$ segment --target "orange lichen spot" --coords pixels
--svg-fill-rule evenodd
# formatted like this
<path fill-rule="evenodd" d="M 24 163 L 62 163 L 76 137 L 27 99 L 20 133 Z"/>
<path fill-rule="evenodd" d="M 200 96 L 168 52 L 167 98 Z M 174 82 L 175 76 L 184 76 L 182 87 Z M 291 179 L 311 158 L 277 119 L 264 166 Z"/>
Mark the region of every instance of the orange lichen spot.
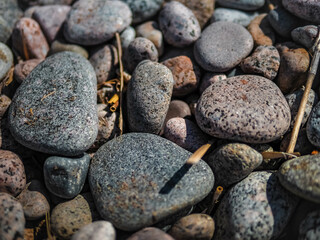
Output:
<path fill-rule="evenodd" d="M 315 150 L 311 152 L 311 155 L 317 155 L 319 152 L 316 150 Z"/>
<path fill-rule="evenodd" d="M 240 80 L 243 85 L 247 84 L 249 82 L 247 80 L 243 79 L 241 80 Z"/>

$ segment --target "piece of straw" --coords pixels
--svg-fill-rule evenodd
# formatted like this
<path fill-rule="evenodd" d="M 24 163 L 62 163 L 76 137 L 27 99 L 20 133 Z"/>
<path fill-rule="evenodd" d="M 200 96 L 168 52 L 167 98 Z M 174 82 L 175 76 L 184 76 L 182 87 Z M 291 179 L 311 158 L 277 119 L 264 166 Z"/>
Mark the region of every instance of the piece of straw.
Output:
<path fill-rule="evenodd" d="M 123 111 L 122 107 L 123 103 L 123 95 L 124 77 L 122 59 L 122 52 L 121 41 L 119 33 L 116 33 L 116 39 L 117 43 L 119 64 L 120 72 L 120 80 L 119 99 L 119 107 L 120 111 L 119 116 L 119 123 L 120 135 L 124 134 L 123 133 Z"/>

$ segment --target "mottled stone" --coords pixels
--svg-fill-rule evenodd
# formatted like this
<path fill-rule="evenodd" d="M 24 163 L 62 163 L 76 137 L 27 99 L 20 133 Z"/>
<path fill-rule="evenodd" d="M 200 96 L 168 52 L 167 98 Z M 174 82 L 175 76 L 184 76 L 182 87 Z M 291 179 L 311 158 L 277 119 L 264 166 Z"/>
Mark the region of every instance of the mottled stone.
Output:
<path fill-rule="evenodd" d="M 159 25 L 162 32 L 166 41 L 171 45 L 177 47 L 185 47 L 192 44 L 199 38 L 201 33 L 201 29 L 199 23 L 197 19 L 191 10 L 181 3 L 176 1 L 171 1 L 173 2 L 166 3 L 162 9 L 159 14 Z"/>
<path fill-rule="evenodd" d="M 320 239 L 320 210 L 317 210 L 307 215 L 305 219 L 301 222 L 301 224 L 299 228 L 299 235 L 298 239 L 301 240 L 306 239 L 311 240 L 315 240 Z"/>
<path fill-rule="evenodd" d="M 58 155 L 73 156 L 79 155 L 88 149 L 94 141 L 97 135 L 98 127 L 98 119 L 96 109 L 96 80 L 95 73 L 90 63 L 84 58 L 77 54 L 69 52 L 63 52 L 54 55 L 48 58 L 38 65 L 27 77 L 17 90 L 9 109 L 9 123 L 11 132 L 17 141 L 26 146 L 37 151 Z"/>
<path fill-rule="evenodd" d="M 0 44 L 0 84 L 7 75 L 13 64 L 13 55 L 9 47 L 3 43 L 1 41 Z M 1 91 L 1 86 L 0 89 Z"/>
<path fill-rule="evenodd" d="M 306 25 L 306 26 L 294 28 L 291 32 L 291 36 L 294 42 L 295 42 L 304 46 L 305 48 L 310 49 L 314 44 L 315 40 L 317 36 L 318 31 L 317 26 L 313 25 Z"/>
<path fill-rule="evenodd" d="M 266 13 L 259 15 L 253 19 L 250 23 L 247 28 L 250 33 L 252 36 L 254 43 L 255 46 L 263 45 L 272 46 L 275 42 L 275 34 L 273 29 L 269 22 L 268 18 Z"/>
<path fill-rule="evenodd" d="M 5 95 L 3 94 L 1 95 L 0 96 L 0 118 L 1 120 L 7 110 L 11 103 L 11 99 Z M 1 143 L 0 145 L 1 147 Z"/>
<path fill-rule="evenodd" d="M 196 119 L 199 126 L 204 132 L 215 137 L 251 143 L 266 143 L 274 140 L 285 134 L 289 127 L 291 118 L 290 109 L 286 100 L 280 90 L 273 82 L 266 78 L 254 75 L 241 75 L 217 82 L 206 89 L 203 93 L 198 103 L 196 111 Z"/>
<path fill-rule="evenodd" d="M 283 0 L 282 3 L 285 8 L 293 14 L 299 17 L 300 18 L 308 20 L 312 22 L 319 23 L 320 23 L 320 18 L 319 14 L 320 10 L 320 2 L 317 0 L 307 0 L 309 1 L 301 0 Z"/>
<path fill-rule="evenodd" d="M 133 27 L 129 26 L 120 34 L 121 45 L 124 50 L 126 50 L 131 42 L 135 39 L 136 35 L 135 29 Z"/>
<path fill-rule="evenodd" d="M 223 198 L 214 216 L 214 219 L 216 224 L 215 239 L 277 239 L 286 226 L 298 203 L 298 198 L 283 188 L 280 184 L 275 173 L 262 171 L 252 173 L 246 178 L 232 187 Z"/>
<path fill-rule="evenodd" d="M 278 50 L 273 46 L 258 46 L 251 55 L 242 61 L 240 65 L 243 72 L 246 73 L 261 75 L 271 80 L 273 80 L 276 76 L 280 66 L 280 56 Z"/>
<path fill-rule="evenodd" d="M 71 44 L 60 42 L 57 40 L 51 44 L 50 51 L 48 52 L 48 56 L 53 55 L 53 54 L 65 51 L 68 51 L 80 54 L 81 55 L 85 58 L 88 59 L 89 55 L 87 50 L 84 48 L 80 46 L 73 44 Z"/>
<path fill-rule="evenodd" d="M 217 0 L 217 3 L 222 6 L 225 7 L 232 8 L 249 11 L 256 10 L 264 6 L 265 0 Z"/>
<path fill-rule="evenodd" d="M 320 187 L 318 182 L 320 178 L 320 165 L 319 163 L 320 159 L 320 155 L 319 154 L 315 155 L 308 155 L 297 158 L 287 161 L 283 164 L 281 166 L 278 173 L 278 176 L 281 183 L 285 188 L 302 198 L 318 203 L 320 203 Z"/>
<path fill-rule="evenodd" d="M 313 109 L 307 123 L 307 135 L 310 142 L 315 146 L 319 148 L 320 146 L 320 113 L 319 115 L 320 109 L 320 102 L 318 102 Z"/>
<path fill-rule="evenodd" d="M 247 27 L 250 23 L 258 14 L 257 12 L 247 12 L 235 9 L 225 8 L 220 7 L 215 9 L 213 14 L 210 20 L 211 23 L 221 21 L 233 22 L 242 25 L 243 27 Z"/>
<path fill-rule="evenodd" d="M 1 15 L 0 17 L 0 42 L 7 42 L 9 39 L 11 35 L 12 30 L 11 29 L 6 20 L 5 21 Z"/>
<path fill-rule="evenodd" d="M 0 15 L 2 19 L 3 19 L 9 30 L 11 34 L 11 32 L 17 20 L 22 17 L 23 13 L 19 7 L 18 2 L 17 0 L 1 0 L 0 7 Z M 4 43 L 6 41 L 5 39 Z"/>
<path fill-rule="evenodd" d="M 212 172 L 207 164 L 203 160 L 192 167 L 184 165 L 185 161 L 190 157 L 191 153 L 181 148 L 175 144 L 165 139 L 153 134 L 141 133 L 131 133 L 123 135 L 108 142 L 99 149 L 94 156 L 91 163 L 89 173 L 89 183 L 97 208 L 104 219 L 109 221 L 117 228 L 127 231 L 134 231 L 161 221 L 197 203 L 205 197 L 212 189 L 214 182 L 214 178 Z"/>
<path fill-rule="evenodd" d="M 226 79 L 228 77 L 225 74 L 221 73 L 206 72 L 202 78 L 201 81 L 199 89 L 200 94 L 202 94 L 206 88 L 218 81 Z"/>
<path fill-rule="evenodd" d="M 3 192 L 16 196 L 25 188 L 26 184 L 26 178 L 24 166 L 19 156 L 14 153 L 10 151 L 2 150 L 0 150 L 0 192 Z"/>
<path fill-rule="evenodd" d="M 181 100 L 172 100 L 170 103 L 169 107 L 165 120 L 164 125 L 166 124 L 169 119 L 177 117 L 183 118 L 192 116 L 191 115 L 191 111 L 189 105 L 185 102 Z"/>
<path fill-rule="evenodd" d="M 171 71 L 166 67 L 160 64 L 149 61 L 142 61 L 136 68 L 128 85 L 127 96 L 127 103 L 128 123 L 130 131 L 139 132 L 146 132 L 158 134 L 161 129 L 165 119 L 165 117 L 169 107 L 174 81 Z"/>
<path fill-rule="evenodd" d="M 18 63 L 14 68 L 14 79 L 20 84 L 23 82 L 30 73 L 37 65 L 43 61 L 43 59 L 31 59 Z"/>
<path fill-rule="evenodd" d="M 147 227 L 135 233 L 128 238 L 126 239 L 129 240 L 168 240 L 174 240 L 172 237 L 161 230 L 157 228 L 153 227 Z"/>
<path fill-rule="evenodd" d="M 96 221 L 92 223 L 87 225 L 86 225 L 79 230 L 72 236 L 71 240 L 89 240 L 87 239 L 94 240 L 115 240 L 116 238 L 116 232 L 114 228 L 110 222 L 106 221 Z"/>
<path fill-rule="evenodd" d="M 9 194 L 0 192 L 0 239 L 6 240 L 17 239 L 23 239 L 24 232 L 25 226 L 25 219 L 22 206 L 21 205 L 15 198 L 10 195 Z"/>
<path fill-rule="evenodd" d="M 250 34 L 244 27 L 239 24 L 234 23 L 230 22 L 215 22 L 210 25 L 203 31 L 199 40 L 195 43 L 194 50 L 195 59 L 201 67 L 208 71 L 217 72 L 223 72 L 227 71 L 231 69 L 240 63 L 244 58 L 248 56 L 251 51 L 253 47 L 253 40 Z"/>
<path fill-rule="evenodd" d="M 102 43 L 109 40 L 114 36 L 116 32 L 120 32 L 130 25 L 132 20 L 132 14 L 128 5 L 120 1 L 113 1 L 101 0 L 97 1 L 93 0 L 78 0 L 72 7 L 68 15 L 64 28 L 64 35 L 69 42 L 85 45 L 94 45 Z"/>

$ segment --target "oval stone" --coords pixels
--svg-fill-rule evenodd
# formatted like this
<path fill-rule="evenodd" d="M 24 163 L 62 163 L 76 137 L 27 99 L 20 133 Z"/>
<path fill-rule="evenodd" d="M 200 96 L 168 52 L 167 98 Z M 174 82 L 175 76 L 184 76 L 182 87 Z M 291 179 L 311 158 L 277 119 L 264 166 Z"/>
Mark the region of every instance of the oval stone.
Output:
<path fill-rule="evenodd" d="M 293 40 L 294 41 L 298 44 L 300 44 L 304 46 L 304 47 L 308 49 L 312 47 L 314 44 L 314 40 L 316 39 L 318 31 L 317 28 L 317 26 L 313 25 L 305 25 L 307 26 L 299 27 L 298 27 L 291 31 L 291 36 Z"/>
<path fill-rule="evenodd" d="M 147 227 L 135 233 L 128 238 L 126 239 L 129 240 L 147 240 L 152 239 L 170 240 L 174 240 L 171 236 L 167 234 L 163 231 L 157 228 L 153 227 Z"/>
<path fill-rule="evenodd" d="M 320 22 L 320 14 L 319 16 L 320 8 L 320 2 L 317 0 L 307 0 L 309 1 L 301 0 L 283 0 L 282 3 L 285 8 L 293 14 L 299 17 L 300 18 L 314 22 L 319 24 Z"/>
<path fill-rule="evenodd" d="M 4 79 L 11 68 L 13 64 L 13 56 L 12 52 L 8 46 L 1 42 L 0 43 L 0 84 L 3 79 Z"/>
<path fill-rule="evenodd" d="M 94 240 L 115 240 L 116 238 L 116 232 L 114 228 L 110 222 L 106 221 L 96 221 L 83 227 L 72 236 L 71 240 L 89 240 L 87 239 Z"/>
<path fill-rule="evenodd" d="M 206 133 L 215 137 L 251 143 L 266 143 L 274 140 L 285 134 L 289 127 L 291 118 L 290 109 L 286 100 L 278 87 L 271 81 L 263 77 L 252 75 L 240 75 L 216 82 L 205 90 L 198 102 L 195 116 L 199 127 Z"/>

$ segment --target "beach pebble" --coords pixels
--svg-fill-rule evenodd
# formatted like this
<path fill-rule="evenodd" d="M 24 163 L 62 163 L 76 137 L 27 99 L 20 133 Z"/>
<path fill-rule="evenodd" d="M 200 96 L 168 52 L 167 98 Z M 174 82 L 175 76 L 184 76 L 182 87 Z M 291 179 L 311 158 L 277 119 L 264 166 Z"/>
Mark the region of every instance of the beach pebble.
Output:
<path fill-rule="evenodd" d="M 159 133 L 163 125 L 170 103 L 174 81 L 171 71 L 168 68 L 161 64 L 150 61 L 142 61 L 136 68 L 128 85 L 127 96 L 127 111 L 129 122 L 129 129 L 133 132 L 147 132 L 157 134 Z"/>
<path fill-rule="evenodd" d="M 7 110 L 11 103 L 11 99 L 5 95 L 3 94 L 1 95 L 0 96 L 0 119 L 2 118 Z"/>
<path fill-rule="evenodd" d="M 305 219 L 301 222 L 299 229 L 299 235 L 298 239 L 301 240 L 306 239 L 311 240 L 315 240 L 320 239 L 320 210 L 318 210 L 308 214 Z"/>
<path fill-rule="evenodd" d="M 0 84 L 2 81 L 6 76 L 9 71 L 13 65 L 13 55 L 11 50 L 8 46 L 1 42 L 0 43 Z M 1 86 L 0 88 L 1 90 Z"/>
<path fill-rule="evenodd" d="M 195 59 L 201 67 L 208 71 L 217 72 L 225 72 L 231 69 L 240 63 L 244 58 L 248 56 L 251 51 L 253 47 L 253 40 L 250 34 L 244 27 L 239 24 L 234 23 L 230 22 L 215 22 L 210 25 L 203 31 L 199 40 L 195 43 L 194 50 Z"/>
<path fill-rule="evenodd" d="M 67 51 L 68 51 L 80 54 L 81 55 L 85 58 L 88 59 L 89 55 L 87 50 L 84 48 L 80 46 L 74 44 L 70 44 L 58 41 L 59 40 L 55 40 L 51 45 L 49 52 L 48 51 L 48 56 L 50 56 L 56 53 Z"/>
<path fill-rule="evenodd" d="M 0 30 L 4 30 L 4 32 L 0 32 L 0 41 L 5 42 L 8 40 L 11 34 L 13 28 L 17 20 L 18 20 L 22 17 L 23 13 L 19 7 L 19 5 L 18 0 L 1 0 L 0 7 Z"/>
<path fill-rule="evenodd" d="M 72 0 L 19 0 L 23 8 L 32 7 L 32 6 L 36 6 L 41 5 L 39 6 L 46 5 L 72 5 L 70 4 L 74 1 Z"/>
<path fill-rule="evenodd" d="M 186 56 L 179 56 L 177 57 L 168 59 L 161 63 L 170 69 L 173 75 L 174 80 L 173 93 L 172 92 L 173 97 L 181 97 L 191 93 L 192 92 L 196 91 L 200 81 L 201 76 L 200 74 L 200 70 L 199 66 L 188 57 Z"/>
<path fill-rule="evenodd" d="M 282 3 L 285 8 L 293 14 L 300 18 L 314 22 L 319 24 L 320 22 L 320 18 L 319 14 L 320 10 L 320 2 L 316 0 L 305 1 L 303 0 L 283 0 Z"/>
<path fill-rule="evenodd" d="M 79 55 L 71 52 L 64 52 L 53 55 L 47 58 L 34 69 L 23 82 L 16 92 L 9 109 L 9 123 L 11 132 L 17 141 L 26 146 L 37 151 L 58 155 L 72 156 L 76 156 L 87 150 L 92 144 L 97 136 L 98 126 L 98 120 L 96 108 L 96 78 L 94 70 L 91 65 L 86 59 Z"/>
<path fill-rule="evenodd" d="M 268 18 L 266 13 L 259 15 L 253 19 L 250 23 L 247 28 L 250 33 L 252 36 L 254 43 L 255 46 L 263 45 L 272 46 L 275 42 L 275 34 L 273 29 L 269 22 Z"/>
<path fill-rule="evenodd" d="M 291 36 L 294 42 L 295 42 L 304 46 L 305 48 L 310 49 L 314 44 L 318 31 L 317 26 L 313 25 L 306 25 L 306 26 L 294 28 L 291 32 Z"/>
<path fill-rule="evenodd" d="M 243 72 L 246 73 L 261 75 L 271 80 L 273 80 L 276 76 L 280 66 L 280 56 L 278 50 L 273 46 L 258 46 L 251 55 L 242 61 L 240 65 Z"/>
<path fill-rule="evenodd" d="M 242 25 L 243 27 L 247 27 L 250 23 L 258 14 L 257 12 L 247 12 L 235 9 L 225 8 L 220 7 L 215 9 L 213 14 L 210 20 L 211 23 L 221 21 L 233 22 Z"/>
<path fill-rule="evenodd" d="M 87 225 L 86 225 L 79 230 L 72 236 L 71 240 L 115 240 L 116 238 L 116 232 L 114 228 L 110 222 L 106 221 L 96 221 L 92 223 Z"/>
<path fill-rule="evenodd" d="M 217 3 L 222 6 L 225 7 L 238 9 L 248 11 L 256 10 L 264 6 L 265 0 L 216 0 Z"/>
<path fill-rule="evenodd" d="M 43 59 L 32 59 L 21 62 L 15 65 L 14 70 L 14 79 L 20 84 L 23 82 L 30 73 L 37 65 L 43 61 Z"/>
<path fill-rule="evenodd" d="M 98 1 L 92 0 L 78 0 L 71 8 L 64 26 L 64 36 L 69 42 L 84 45 L 96 45 L 107 41 L 114 37 L 115 33 L 122 31 L 131 24 L 132 18 L 132 13 L 128 5 L 120 1 L 114 1 L 102 0 Z"/>
<path fill-rule="evenodd" d="M 307 123 L 307 135 L 309 140 L 315 147 L 320 148 L 320 107 L 320 102 L 318 102 L 313 109 Z"/>
<path fill-rule="evenodd" d="M 294 212 L 298 203 L 299 199 L 289 192 L 284 189 L 279 182 L 275 173 L 262 171 L 252 173 L 246 178 L 232 187 L 222 199 L 214 216 L 216 225 L 215 234 L 215 239 L 277 239 L 286 226 L 291 216 Z"/>
<path fill-rule="evenodd" d="M 0 150 L 0 192 L 4 192 L 13 195 L 11 196 L 16 196 L 25 188 L 26 184 L 26 178 L 24 166 L 19 156 L 14 153 L 10 151 L 4 150 Z"/>
<path fill-rule="evenodd" d="M 6 43 L 10 38 L 12 30 L 6 21 L 1 15 L 0 17 L 0 42 L 2 42 Z"/>
<path fill-rule="evenodd" d="M 158 18 L 160 28 L 163 33 L 164 38 L 166 42 L 173 46 L 178 47 L 185 47 L 192 44 L 199 38 L 201 33 L 201 29 L 199 23 L 197 19 L 191 10 L 181 3 L 176 1 L 171 1 L 173 2 L 166 3 L 162 9 L 159 14 L 159 20 Z"/>
<path fill-rule="evenodd" d="M 206 72 L 202 78 L 201 81 L 199 88 L 200 95 L 201 94 L 202 94 L 206 88 L 218 81 L 226 79 L 228 77 L 225 74 L 221 73 Z"/>
<path fill-rule="evenodd" d="M 120 34 L 121 45 L 124 51 L 125 50 L 126 50 L 131 42 L 135 39 L 136 35 L 135 29 L 133 27 L 129 26 Z"/>
<path fill-rule="evenodd" d="M 250 143 L 265 143 L 270 142 L 280 137 L 285 134 L 289 127 L 291 118 L 290 109 L 286 100 L 280 90 L 273 82 L 266 78 L 254 75 L 241 75 L 223 80 L 217 82 L 206 89 L 201 96 L 198 102 L 195 116 L 199 127 L 206 133 L 212 136 L 220 138 L 233 140 Z"/>
<path fill-rule="evenodd" d="M 211 170 L 207 164 L 203 161 L 199 162 L 191 168 L 183 164 L 190 157 L 191 153 L 181 148 L 172 142 L 153 134 L 143 133 L 128 133 L 114 139 L 103 145 L 95 154 L 91 162 L 89 173 L 88 177 L 91 191 L 100 214 L 102 218 L 107 219 L 117 228 L 126 231 L 134 231 L 154 224 L 190 207 L 203 199 L 212 189 L 214 182 L 214 178 Z"/>
<path fill-rule="evenodd" d="M 181 100 L 172 100 L 170 103 L 169 108 L 165 119 L 164 126 L 167 122 L 169 119 L 177 117 L 183 118 L 192 116 L 191 115 L 191 111 L 189 105 L 185 102 Z"/>
<path fill-rule="evenodd" d="M 167 234 L 163 231 L 157 228 L 153 227 L 147 227 L 135 233 L 128 238 L 126 239 L 129 240 L 174 240 L 171 236 Z"/>
<path fill-rule="evenodd" d="M 25 219 L 22 206 L 21 205 L 15 198 L 10 195 L 9 194 L 0 192 L 0 239 L 8 240 L 15 239 L 23 239 L 25 227 Z"/>

